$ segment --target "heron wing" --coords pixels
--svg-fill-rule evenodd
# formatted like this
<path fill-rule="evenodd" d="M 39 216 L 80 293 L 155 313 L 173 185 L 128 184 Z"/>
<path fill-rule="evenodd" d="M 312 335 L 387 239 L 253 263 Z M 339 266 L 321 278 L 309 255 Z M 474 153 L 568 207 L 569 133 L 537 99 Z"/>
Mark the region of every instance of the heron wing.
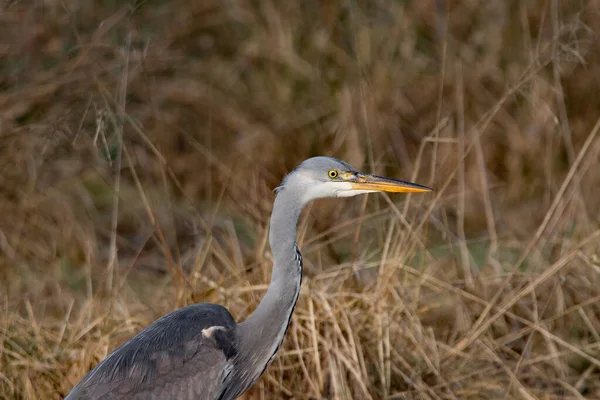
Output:
<path fill-rule="evenodd" d="M 237 353 L 236 344 L 236 324 L 231 315 L 224 307 L 215 304 L 202 303 L 178 309 L 157 320 L 118 348 L 86 375 L 65 400 L 80 399 L 116 400 L 123 399 L 213 399 L 220 393 L 223 380 L 232 368 L 229 360 Z"/>

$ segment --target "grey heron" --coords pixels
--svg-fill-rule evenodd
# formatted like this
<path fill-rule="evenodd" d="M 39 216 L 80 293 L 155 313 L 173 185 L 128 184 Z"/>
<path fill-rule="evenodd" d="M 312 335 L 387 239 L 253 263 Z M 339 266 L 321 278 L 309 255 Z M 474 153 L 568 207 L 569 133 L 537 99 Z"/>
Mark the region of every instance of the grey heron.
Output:
<path fill-rule="evenodd" d="M 433 189 L 417 184 L 358 172 L 345 162 L 331 157 L 314 157 L 304 161 L 285 177 L 277 192 L 271 216 L 269 238 L 274 263 L 270 284 L 265 295 L 253 313 L 244 321 L 238 324 L 226 308 L 216 304 L 200 303 L 175 310 L 158 319 L 115 350 L 88 373 L 67 396 L 65 400 L 84 399 L 211 399 L 228 400 L 237 398 L 255 383 L 273 360 L 287 331 L 300 291 L 302 276 L 302 258 L 296 243 L 296 226 L 302 208 L 313 199 L 329 197 L 345 197 L 374 192 L 427 192 Z"/>

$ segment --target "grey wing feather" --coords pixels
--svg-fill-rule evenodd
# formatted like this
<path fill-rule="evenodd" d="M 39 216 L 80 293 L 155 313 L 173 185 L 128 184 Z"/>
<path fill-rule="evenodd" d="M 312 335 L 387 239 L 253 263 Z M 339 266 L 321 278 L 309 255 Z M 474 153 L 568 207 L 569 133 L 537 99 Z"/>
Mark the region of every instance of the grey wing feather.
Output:
<path fill-rule="evenodd" d="M 156 321 L 119 347 L 85 376 L 64 400 L 87 399 L 109 400 L 128 399 L 214 399 L 223 391 L 222 381 L 231 370 L 232 366 L 229 360 L 237 354 L 236 343 L 237 326 L 231 315 L 224 307 L 215 304 L 201 303 L 171 312 Z"/>

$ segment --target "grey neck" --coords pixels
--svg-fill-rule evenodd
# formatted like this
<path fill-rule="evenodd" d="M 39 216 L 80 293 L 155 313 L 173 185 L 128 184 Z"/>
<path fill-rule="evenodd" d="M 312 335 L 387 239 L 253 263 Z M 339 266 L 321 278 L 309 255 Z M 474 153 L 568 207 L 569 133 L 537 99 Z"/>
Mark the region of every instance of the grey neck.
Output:
<path fill-rule="evenodd" d="M 296 226 L 301 211 L 304 204 L 299 196 L 299 191 L 283 188 L 279 192 L 275 200 L 271 218 L 269 238 L 274 261 L 270 286 L 262 300 L 254 312 L 243 322 L 239 324 L 240 356 L 240 362 L 250 364 L 254 369 L 258 369 L 257 379 L 274 355 L 282 341 L 290 321 L 299 294 L 302 276 L 302 269 L 301 260 L 296 245 Z"/>

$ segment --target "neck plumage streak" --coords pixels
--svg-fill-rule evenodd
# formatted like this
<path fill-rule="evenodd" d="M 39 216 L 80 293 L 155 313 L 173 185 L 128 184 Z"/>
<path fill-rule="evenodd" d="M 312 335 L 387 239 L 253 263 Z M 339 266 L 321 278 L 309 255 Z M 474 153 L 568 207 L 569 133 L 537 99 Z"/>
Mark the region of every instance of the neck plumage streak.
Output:
<path fill-rule="evenodd" d="M 284 338 L 290 325 L 292 316 L 299 296 L 302 280 L 302 276 L 303 262 L 301 253 L 296 244 L 294 247 L 294 257 L 298 267 L 298 278 L 296 284 L 296 293 L 293 300 L 292 304 L 290 305 L 288 317 L 285 323 L 282 327 L 282 330 L 278 336 L 277 341 L 274 347 L 273 352 L 267 363 L 263 369 L 263 372 L 271 363 L 275 357 Z"/>

